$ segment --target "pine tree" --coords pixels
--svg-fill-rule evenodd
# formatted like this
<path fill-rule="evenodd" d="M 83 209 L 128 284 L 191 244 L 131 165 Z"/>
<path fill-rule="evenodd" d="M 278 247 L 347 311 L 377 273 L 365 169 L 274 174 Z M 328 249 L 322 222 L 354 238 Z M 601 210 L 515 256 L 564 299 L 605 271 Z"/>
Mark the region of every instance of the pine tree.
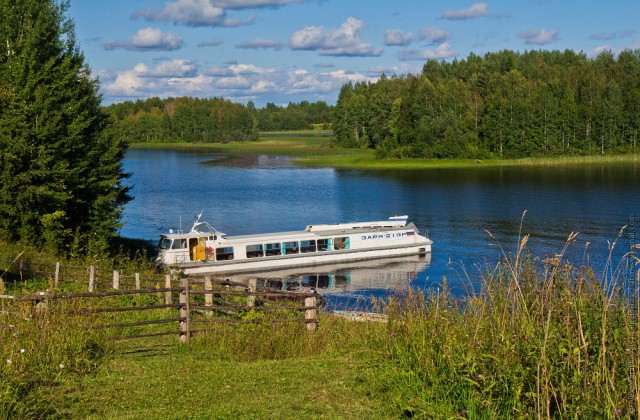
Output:
<path fill-rule="evenodd" d="M 107 134 L 108 117 L 100 108 L 101 97 L 98 92 L 98 82 L 93 78 L 76 44 L 73 23 L 66 16 L 69 5 L 67 1 L 43 0 L 0 0 L 0 234 L 7 240 L 22 240 L 51 246 L 57 249 L 68 248 L 72 244 L 95 247 L 116 234 L 123 205 L 130 199 L 121 181 L 125 178 L 121 163 L 127 145 Z"/>

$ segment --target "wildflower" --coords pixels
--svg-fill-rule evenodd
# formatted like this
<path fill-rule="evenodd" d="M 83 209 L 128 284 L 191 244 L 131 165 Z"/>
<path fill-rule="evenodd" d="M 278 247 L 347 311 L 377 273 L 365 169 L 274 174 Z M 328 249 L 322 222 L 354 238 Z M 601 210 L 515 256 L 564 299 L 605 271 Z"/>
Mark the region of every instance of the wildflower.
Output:
<path fill-rule="evenodd" d="M 65 367 L 65 365 L 61 363 L 60 362 L 59 367 L 60 369 L 64 369 Z"/>
<path fill-rule="evenodd" d="M 391 336 L 392 338 L 396 336 L 397 335 L 393 332 L 391 332 L 390 334 L 390 338 Z"/>
<path fill-rule="evenodd" d="M 12 360 L 11 359 L 7 359 L 6 361 L 8 365 L 11 365 L 12 364 Z"/>
<path fill-rule="evenodd" d="M 21 353 L 25 353 L 25 349 L 23 348 L 21 348 L 20 351 Z"/>

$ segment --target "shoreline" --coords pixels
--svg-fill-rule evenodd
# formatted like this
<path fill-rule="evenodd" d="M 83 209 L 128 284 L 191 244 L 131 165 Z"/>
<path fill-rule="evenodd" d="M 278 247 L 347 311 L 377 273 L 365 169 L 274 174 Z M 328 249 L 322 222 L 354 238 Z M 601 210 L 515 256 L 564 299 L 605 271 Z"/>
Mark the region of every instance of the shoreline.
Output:
<path fill-rule="evenodd" d="M 551 167 L 585 165 L 603 165 L 640 163 L 640 153 L 609 155 L 576 155 L 504 159 L 377 159 L 373 150 L 367 149 L 347 149 L 330 144 L 332 137 L 324 135 L 311 135 L 305 132 L 299 134 L 286 132 L 284 133 L 270 133 L 256 142 L 220 143 L 133 143 L 128 146 L 132 150 L 206 150 L 223 155 L 257 154 L 284 155 L 291 157 L 295 165 L 307 167 L 330 167 L 338 169 L 392 170 L 413 170 L 492 167 Z"/>

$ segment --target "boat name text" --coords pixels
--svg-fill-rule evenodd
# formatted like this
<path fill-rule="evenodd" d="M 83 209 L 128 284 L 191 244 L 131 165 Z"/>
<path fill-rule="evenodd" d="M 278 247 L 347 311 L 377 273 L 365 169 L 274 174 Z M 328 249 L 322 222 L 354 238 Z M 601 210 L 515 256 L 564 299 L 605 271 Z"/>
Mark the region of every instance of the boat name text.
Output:
<path fill-rule="evenodd" d="M 361 238 L 363 241 L 367 240 L 384 239 L 397 238 L 401 237 L 410 236 L 407 232 L 400 232 L 396 233 L 377 234 L 369 235 L 362 235 Z"/>

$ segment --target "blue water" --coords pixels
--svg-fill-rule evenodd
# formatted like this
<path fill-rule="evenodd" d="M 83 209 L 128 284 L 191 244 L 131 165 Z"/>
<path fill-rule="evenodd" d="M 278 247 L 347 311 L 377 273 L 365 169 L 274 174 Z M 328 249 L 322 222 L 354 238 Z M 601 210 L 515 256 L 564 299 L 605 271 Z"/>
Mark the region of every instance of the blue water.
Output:
<path fill-rule="evenodd" d="M 579 232 L 577 239 L 569 248 L 567 259 L 576 266 L 588 261 L 600 273 L 606 270 L 610 246 L 633 215 L 640 215 L 640 169 L 631 164 L 549 168 L 491 168 L 369 171 L 295 167 L 286 157 L 262 156 L 245 156 L 235 160 L 223 159 L 205 151 L 130 150 L 125 158 L 124 168 L 133 175 L 129 180 L 135 198 L 125 209 L 121 236 L 153 240 L 170 228 L 190 229 L 194 215 L 204 210 L 203 219 L 228 235 L 303 229 L 308 224 L 385 219 L 390 215 L 407 214 L 419 228 L 427 230 L 434 243 L 431 261 L 415 273 L 408 271 L 408 282 L 415 287 L 439 287 L 445 277 L 449 287 L 459 294 L 479 287 L 482 272 L 490 268 L 502 258 L 516 253 L 520 236 L 530 234 L 527 249 L 540 259 L 560 253 L 570 232 Z M 629 247 L 625 231 L 614 249 L 614 267 Z M 377 295 L 387 293 L 383 287 L 365 288 L 361 292 Z M 347 301 L 354 298 L 353 292 L 342 291 L 338 300 Z"/>

